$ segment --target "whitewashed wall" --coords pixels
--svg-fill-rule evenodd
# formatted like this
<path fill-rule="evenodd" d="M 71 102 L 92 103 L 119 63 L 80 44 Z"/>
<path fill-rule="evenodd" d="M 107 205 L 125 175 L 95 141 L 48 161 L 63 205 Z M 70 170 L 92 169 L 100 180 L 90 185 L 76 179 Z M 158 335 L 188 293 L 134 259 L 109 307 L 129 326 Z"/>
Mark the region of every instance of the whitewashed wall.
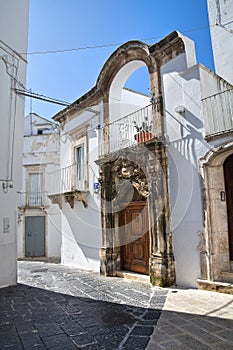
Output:
<path fill-rule="evenodd" d="M 233 47 L 233 23 L 232 19 L 233 15 L 233 0 L 208 0 L 208 9 L 210 29 L 212 44 L 214 60 L 216 72 L 220 76 L 233 85 L 233 71 L 232 67 Z"/>
<path fill-rule="evenodd" d="M 14 52 L 23 53 L 27 52 L 28 24 L 29 0 L 23 0 L 19 1 L 9 0 L 7 1 L 1 1 L 0 20 L 0 31 L 1 35 L 0 50 L 0 117 L 2 126 L 0 129 L 0 144 L 1 148 L 0 157 L 0 238 L 0 287 L 16 284 L 17 278 L 17 237 L 16 232 L 17 210 L 17 192 L 21 188 L 23 132 L 24 98 L 16 94 L 11 88 L 18 87 L 22 87 L 19 83 L 25 86 L 26 76 L 26 61 Z M 3 191 L 3 187 L 8 185 L 13 185 L 13 188 L 8 188 Z M 9 65 L 14 65 L 14 68 L 8 68 Z M 18 80 L 14 86 L 14 79 Z"/>
<path fill-rule="evenodd" d="M 91 107 L 101 113 L 99 115 L 95 115 L 89 111 L 86 111 L 69 120 L 67 120 L 61 133 L 61 168 L 64 168 L 72 164 L 72 156 L 74 144 L 78 142 L 78 136 L 75 136 L 74 131 L 86 125 L 87 129 L 87 138 L 88 178 L 89 188 L 88 203 L 88 207 L 85 209 L 82 203 L 76 201 L 73 209 L 63 199 L 62 210 L 62 244 L 61 259 L 62 263 L 66 265 L 77 266 L 84 269 L 89 269 L 99 271 L 99 249 L 101 248 L 102 240 L 100 200 L 100 194 L 94 192 L 94 183 L 98 181 L 99 170 L 95 162 L 99 156 L 100 139 L 97 138 L 99 134 L 96 128 L 98 124 L 103 125 L 102 102 L 98 106 Z M 110 101 L 110 111 L 113 104 L 118 105 L 117 111 L 121 113 L 113 116 L 113 119 L 118 118 L 149 104 L 149 97 L 141 94 L 137 94 L 132 91 L 122 89 L 120 96 L 120 100 L 118 103 Z"/>
<path fill-rule="evenodd" d="M 79 137 L 72 133 L 79 128 L 82 128 L 85 124 L 86 144 L 87 152 L 86 152 L 88 188 L 89 192 L 88 199 L 88 207 L 84 208 L 82 202 L 75 201 L 74 208 L 71 208 L 69 204 L 63 201 L 62 208 L 62 215 L 61 219 L 62 237 L 61 262 L 66 265 L 77 266 L 81 268 L 99 271 L 99 250 L 101 246 L 101 228 L 100 205 L 100 195 L 94 192 L 94 182 L 98 182 L 98 167 L 94 161 L 98 159 L 98 134 L 96 131 L 98 124 L 102 124 L 102 104 L 98 106 L 91 107 L 95 110 L 100 111 L 99 115 L 86 111 L 78 115 L 66 123 L 61 133 L 61 169 L 70 166 L 73 162 L 74 145 L 79 141 Z"/>
<path fill-rule="evenodd" d="M 52 204 L 47 196 L 54 184 L 54 175 L 60 168 L 60 137 L 57 129 L 55 123 L 47 120 L 35 114 L 32 115 L 29 115 L 24 118 L 24 130 L 23 161 L 23 175 L 21 191 L 19 192 L 26 193 L 27 191 L 27 172 L 35 166 L 43 173 L 43 186 L 42 191 L 45 192 L 44 197 L 48 206 L 45 211 L 34 208 L 28 208 L 22 212 L 19 209 L 20 219 L 17 226 L 18 246 L 18 257 L 21 258 L 25 256 L 25 216 L 38 216 L 42 215 L 46 217 L 46 245 L 45 249 L 47 257 L 61 257 L 61 214 L 60 209 L 57 204 Z M 37 129 L 44 129 L 42 135 L 37 135 Z M 26 195 L 22 194 L 22 198 L 26 198 Z"/>
<path fill-rule="evenodd" d="M 187 69 L 186 61 L 183 54 L 170 62 L 162 68 L 163 82 L 163 88 L 165 107 L 165 119 L 169 156 L 169 185 L 174 253 L 175 257 L 177 284 L 190 287 L 196 287 L 196 280 L 200 275 L 200 262 L 199 254 L 200 234 L 203 228 L 202 217 L 202 205 L 199 172 L 198 167 L 198 159 L 207 151 L 209 147 L 204 140 L 203 121 L 201 99 L 200 74 L 198 65 L 191 67 Z"/>

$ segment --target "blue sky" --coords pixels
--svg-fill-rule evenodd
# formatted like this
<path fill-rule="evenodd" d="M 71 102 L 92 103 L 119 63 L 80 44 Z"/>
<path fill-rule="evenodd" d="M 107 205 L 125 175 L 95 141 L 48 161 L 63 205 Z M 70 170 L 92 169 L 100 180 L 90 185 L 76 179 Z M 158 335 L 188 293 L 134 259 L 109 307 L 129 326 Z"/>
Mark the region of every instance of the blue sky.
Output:
<path fill-rule="evenodd" d="M 180 31 L 195 41 L 197 56 L 197 61 L 213 70 L 213 63 L 209 30 L 208 25 L 207 0 L 185 0 L 175 1 L 169 0 L 165 1 L 153 0 L 120 0 L 116 1 L 108 0 L 30 0 L 29 35 L 28 52 L 58 50 L 108 44 L 119 44 L 111 47 L 80 50 L 71 52 L 39 54 L 28 55 L 27 88 L 37 93 L 69 102 L 73 102 L 94 86 L 102 67 L 112 52 L 116 50 L 119 45 L 130 40 L 140 40 L 150 44 L 157 42 L 174 30 Z M 32 111 L 49 119 L 63 107 L 39 101 L 32 99 Z M 141 92 L 148 92 L 148 77 L 145 70 L 141 69 L 132 76 L 126 85 Z M 25 114 L 30 113 L 30 99 L 27 97 Z"/>

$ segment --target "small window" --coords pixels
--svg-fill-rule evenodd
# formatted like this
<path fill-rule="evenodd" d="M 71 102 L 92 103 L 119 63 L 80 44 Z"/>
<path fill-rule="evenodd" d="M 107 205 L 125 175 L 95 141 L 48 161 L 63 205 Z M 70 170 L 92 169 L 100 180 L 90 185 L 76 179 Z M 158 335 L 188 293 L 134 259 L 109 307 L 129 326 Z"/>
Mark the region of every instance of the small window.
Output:
<path fill-rule="evenodd" d="M 43 134 L 43 129 L 38 129 L 37 132 L 38 136 L 39 135 Z"/>
<path fill-rule="evenodd" d="M 83 143 L 82 145 L 76 148 L 76 166 L 77 176 L 77 180 L 83 180 L 84 178 L 84 147 Z"/>

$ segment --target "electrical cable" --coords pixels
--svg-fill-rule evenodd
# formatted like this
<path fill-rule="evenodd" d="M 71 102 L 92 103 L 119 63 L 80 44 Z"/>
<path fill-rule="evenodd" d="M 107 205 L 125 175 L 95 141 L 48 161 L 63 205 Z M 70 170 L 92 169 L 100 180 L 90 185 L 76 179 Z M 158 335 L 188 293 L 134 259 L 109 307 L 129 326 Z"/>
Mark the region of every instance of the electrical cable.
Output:
<path fill-rule="evenodd" d="M 68 52 L 85 50 L 92 49 L 96 49 L 110 47 L 118 46 L 124 44 L 123 42 L 119 43 L 111 43 L 99 45 L 95 45 L 80 47 L 75 48 L 59 49 L 55 50 L 39 51 L 34 51 L 26 53 L 19 53 L 22 55 L 37 55 L 52 54 Z M 215 23 L 214 25 L 210 25 L 202 27 L 197 27 L 195 28 L 182 31 L 182 33 L 187 33 L 189 32 L 201 30 L 209 28 L 212 26 L 215 26 Z M 159 39 L 165 37 L 161 35 L 158 35 L 160 36 L 146 38 L 136 39 L 135 40 L 143 41 Z"/>

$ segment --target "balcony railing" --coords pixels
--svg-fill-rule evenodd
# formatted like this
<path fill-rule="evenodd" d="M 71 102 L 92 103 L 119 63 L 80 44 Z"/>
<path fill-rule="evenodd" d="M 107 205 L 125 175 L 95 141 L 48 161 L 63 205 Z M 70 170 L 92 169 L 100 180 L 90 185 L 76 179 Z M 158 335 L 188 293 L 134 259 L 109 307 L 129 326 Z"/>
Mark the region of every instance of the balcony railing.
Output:
<path fill-rule="evenodd" d="M 152 132 L 153 128 L 153 121 L 152 104 L 145 107 L 133 113 L 132 113 L 104 126 L 103 128 L 99 130 L 100 146 L 99 154 L 102 155 L 115 152 L 122 149 L 136 145 L 139 143 L 143 143 L 149 140 L 154 136 Z"/>
<path fill-rule="evenodd" d="M 202 100 L 205 128 L 205 133 L 206 137 L 224 133 L 233 130 L 233 89 L 228 89 L 228 90 L 215 94 Z"/>
<path fill-rule="evenodd" d="M 47 192 L 19 192 L 19 205 L 17 205 L 21 208 L 36 208 L 45 207 L 49 205 L 49 200 L 47 196 Z"/>
<path fill-rule="evenodd" d="M 85 172 L 85 166 L 81 166 L 77 167 L 77 163 L 72 165 L 68 166 L 53 172 L 47 174 L 47 178 L 50 185 L 49 188 L 49 194 L 55 194 L 66 193 L 71 192 L 75 190 L 80 191 L 85 191 L 86 189 Z"/>

